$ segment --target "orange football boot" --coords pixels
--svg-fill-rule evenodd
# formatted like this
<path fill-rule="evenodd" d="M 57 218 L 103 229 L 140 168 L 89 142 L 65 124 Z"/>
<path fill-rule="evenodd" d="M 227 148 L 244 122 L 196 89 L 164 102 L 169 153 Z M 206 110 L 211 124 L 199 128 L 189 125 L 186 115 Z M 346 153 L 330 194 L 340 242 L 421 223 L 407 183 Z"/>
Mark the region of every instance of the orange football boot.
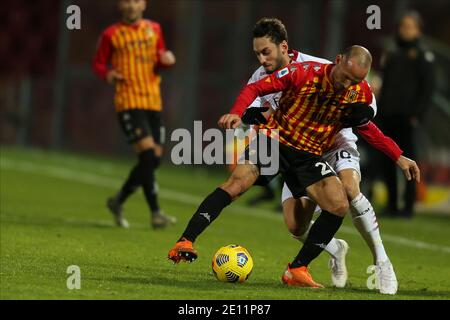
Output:
<path fill-rule="evenodd" d="M 320 288 L 324 288 L 324 286 L 320 284 L 315 282 L 309 272 L 307 267 L 305 266 L 300 267 L 296 268 L 291 268 L 289 263 L 282 277 L 282 282 L 288 285 L 301 287 Z"/>
<path fill-rule="evenodd" d="M 193 248 L 193 243 L 187 239 L 183 237 L 181 240 L 176 243 L 174 247 L 170 250 L 168 255 L 168 259 L 172 260 L 175 264 L 179 263 L 180 261 L 189 262 L 193 262 L 196 258 L 197 260 L 198 255 L 197 251 Z"/>

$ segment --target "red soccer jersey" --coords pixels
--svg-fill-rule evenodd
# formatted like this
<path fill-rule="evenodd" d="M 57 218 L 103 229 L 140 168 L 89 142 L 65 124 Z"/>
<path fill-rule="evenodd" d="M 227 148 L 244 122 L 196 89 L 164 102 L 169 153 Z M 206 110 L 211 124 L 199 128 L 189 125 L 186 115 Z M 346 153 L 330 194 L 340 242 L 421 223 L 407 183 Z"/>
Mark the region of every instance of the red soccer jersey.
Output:
<path fill-rule="evenodd" d="M 102 33 L 93 63 L 93 69 L 96 74 L 104 80 L 109 69 L 107 65 L 111 64 L 112 68 L 118 70 L 124 77 L 124 81 L 117 81 L 115 87 L 115 101 L 116 111 L 121 111 L 131 109 L 144 109 L 161 111 L 160 76 L 155 72 L 155 68 L 159 63 L 159 54 L 166 51 L 165 44 L 160 25 L 153 21 L 143 19 L 132 25 L 120 22 L 109 27 Z"/>
<path fill-rule="evenodd" d="M 399 159 L 403 152 L 397 144 L 389 137 L 385 136 L 383 132 L 370 120 L 369 123 L 365 125 L 356 128 L 356 130 L 364 139 L 367 142 L 373 147 L 382 152 L 395 162 Z"/>
<path fill-rule="evenodd" d="M 282 91 L 278 109 L 270 116 L 266 125 L 262 125 L 261 129 L 279 129 L 279 142 L 300 150 L 315 154 L 320 155 L 332 145 L 337 132 L 343 128 L 339 121 L 345 109 L 349 103 L 362 102 L 369 104 L 372 102 L 372 92 L 367 82 L 363 81 L 356 85 L 352 85 L 348 89 L 336 92 L 330 81 L 330 74 L 333 64 L 324 64 L 313 62 L 305 62 L 301 63 L 294 63 L 262 79 L 243 88 L 230 113 L 241 116 L 247 107 L 253 102 L 256 97 Z"/>

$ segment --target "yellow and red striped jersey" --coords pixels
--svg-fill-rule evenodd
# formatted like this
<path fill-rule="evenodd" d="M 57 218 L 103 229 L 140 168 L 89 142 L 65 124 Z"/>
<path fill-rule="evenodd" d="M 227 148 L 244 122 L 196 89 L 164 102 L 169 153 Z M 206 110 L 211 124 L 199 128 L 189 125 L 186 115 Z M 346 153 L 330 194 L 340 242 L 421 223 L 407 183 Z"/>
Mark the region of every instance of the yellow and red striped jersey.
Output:
<path fill-rule="evenodd" d="M 331 146 L 337 133 L 342 129 L 340 119 L 344 111 L 351 103 L 362 102 L 369 104 L 372 102 L 372 93 L 368 84 L 365 80 L 342 91 L 335 91 L 330 80 L 330 72 L 334 65 L 311 62 L 294 63 L 262 79 L 243 88 L 230 113 L 242 115 L 247 107 L 254 101 L 256 97 L 282 91 L 277 110 L 270 116 L 266 125 L 261 125 L 260 129 L 277 129 L 279 134 L 279 142 L 300 150 L 315 154 L 320 155 Z"/>
<path fill-rule="evenodd" d="M 117 81 L 115 85 L 115 106 L 117 112 L 132 109 L 143 109 L 160 111 L 162 107 L 160 88 L 161 79 L 159 74 L 155 72 L 155 68 L 161 65 L 159 59 L 160 54 L 166 51 L 165 43 L 160 25 L 156 22 L 148 20 L 142 19 L 134 24 L 128 24 L 121 22 L 115 24 L 109 27 L 102 33 L 93 63 L 93 71 L 104 80 L 109 69 L 109 64 L 114 69 L 120 72 L 124 77 L 124 81 Z"/>

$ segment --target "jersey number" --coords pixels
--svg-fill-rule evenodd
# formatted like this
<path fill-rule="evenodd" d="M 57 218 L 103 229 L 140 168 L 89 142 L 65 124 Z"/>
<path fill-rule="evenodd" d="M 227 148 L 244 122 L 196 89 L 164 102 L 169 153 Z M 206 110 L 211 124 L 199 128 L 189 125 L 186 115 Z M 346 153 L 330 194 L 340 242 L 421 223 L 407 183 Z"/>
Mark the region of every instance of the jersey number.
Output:
<path fill-rule="evenodd" d="M 328 168 L 327 164 L 322 162 L 317 162 L 315 165 L 315 167 L 321 167 L 321 175 L 323 176 L 327 174 L 332 172 L 332 170 Z"/>
<path fill-rule="evenodd" d="M 349 159 L 351 158 L 351 154 L 348 151 L 344 150 L 339 151 L 341 152 L 336 152 L 335 157 L 336 155 L 336 161 L 339 161 L 339 156 L 342 159 Z"/>

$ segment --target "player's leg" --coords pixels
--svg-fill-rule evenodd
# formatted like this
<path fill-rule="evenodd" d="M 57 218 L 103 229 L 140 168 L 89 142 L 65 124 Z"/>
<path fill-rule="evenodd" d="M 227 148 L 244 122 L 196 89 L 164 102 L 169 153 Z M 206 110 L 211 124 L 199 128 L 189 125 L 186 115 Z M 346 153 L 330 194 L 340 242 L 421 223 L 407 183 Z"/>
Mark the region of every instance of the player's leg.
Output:
<path fill-rule="evenodd" d="M 163 213 L 160 207 L 158 199 L 158 189 L 155 176 L 155 170 L 159 167 L 162 148 L 160 145 L 156 144 L 155 139 L 151 136 L 146 136 L 135 143 L 134 148 L 139 158 L 138 167 L 141 178 L 141 183 L 146 201 L 151 211 L 151 224 L 153 228 L 162 228 L 172 224 L 176 223 L 176 218 Z"/>
<path fill-rule="evenodd" d="M 331 240 L 341 225 L 346 212 L 348 208 L 348 202 L 342 184 L 330 166 L 319 157 L 315 158 L 309 157 L 304 165 L 297 166 L 294 173 L 302 185 L 306 186 L 307 195 L 316 202 L 322 208 L 322 212 L 311 228 L 302 248 L 292 263 L 290 263 L 282 278 L 283 282 L 291 285 L 311 287 L 324 287 L 313 281 L 308 271 L 308 264 L 317 257 Z M 291 187 L 288 181 L 289 177 L 287 175 L 286 180 L 289 187 Z"/>
<path fill-rule="evenodd" d="M 119 124 L 125 136 L 128 143 L 133 146 L 133 148 L 138 156 L 138 163 L 134 165 L 129 174 L 128 177 L 116 195 L 112 196 L 107 199 L 107 206 L 113 215 L 117 225 L 123 227 L 127 228 L 129 225 L 127 221 L 123 216 L 123 204 L 131 194 L 133 194 L 142 183 L 142 179 L 140 165 L 141 161 L 138 148 L 135 144 L 146 136 L 148 135 L 144 112 L 141 110 L 128 110 L 117 113 Z"/>
<path fill-rule="evenodd" d="M 139 145 L 135 145 L 136 151 L 140 154 L 149 150 L 152 150 L 152 158 L 151 165 L 149 159 L 145 168 L 147 178 L 142 185 L 147 202 L 151 210 L 151 224 L 153 228 L 163 228 L 169 225 L 176 223 L 176 218 L 165 214 L 161 209 L 158 202 L 158 186 L 156 181 L 155 172 L 160 165 L 163 151 L 163 145 L 165 141 L 165 128 L 162 122 L 162 113 L 158 111 L 146 111 L 146 120 L 149 128 L 150 136 L 139 142 Z"/>
<path fill-rule="evenodd" d="M 157 228 L 163 227 L 176 222 L 175 218 L 163 214 L 160 210 L 157 195 L 157 189 L 154 172 L 159 165 L 162 153 L 163 133 L 163 129 L 160 119 L 160 112 L 145 110 L 129 110 L 119 114 L 119 122 L 123 130 L 127 137 L 128 142 L 132 145 L 134 150 L 138 157 L 138 162 L 132 169 L 127 179 L 116 196 L 109 198 L 107 203 L 109 208 L 115 216 L 117 220 L 127 223 L 124 219 L 122 205 L 126 200 L 139 186 L 143 186 L 144 195 L 151 211 L 152 219 L 152 227 Z"/>
<path fill-rule="evenodd" d="M 219 215 L 224 208 L 246 191 L 253 185 L 259 176 L 259 170 L 258 166 L 248 163 L 237 165 L 226 182 L 221 185 L 205 198 L 196 211 L 190 220 L 185 230 L 173 249 L 169 253 L 168 258 L 175 263 L 182 261 L 192 261 L 196 259 L 198 254 L 193 247 L 192 244 L 196 239 Z"/>
<path fill-rule="evenodd" d="M 312 218 L 314 212 L 321 209 L 315 203 L 307 197 L 302 197 L 298 199 L 294 199 L 286 183 L 283 187 L 282 196 L 282 203 L 285 223 L 293 237 L 303 243 L 304 243 L 314 222 Z M 348 274 L 346 266 L 346 257 L 348 250 L 348 245 L 345 240 L 334 238 L 330 241 L 324 249 L 330 256 L 330 260 L 329 265 L 331 269 L 331 276 L 333 285 L 340 288 L 345 287 L 348 278 Z"/>
<path fill-rule="evenodd" d="M 360 175 L 357 170 L 348 168 L 339 171 L 338 174 L 343 184 L 349 201 L 353 223 L 365 240 L 371 251 L 373 256 L 374 262 L 378 269 L 380 288 L 380 293 L 391 294 L 395 294 L 398 287 L 396 276 L 394 270 L 385 250 L 381 237 L 379 227 L 374 210 L 371 204 L 367 199 L 360 191 L 359 185 L 360 179 Z"/>

